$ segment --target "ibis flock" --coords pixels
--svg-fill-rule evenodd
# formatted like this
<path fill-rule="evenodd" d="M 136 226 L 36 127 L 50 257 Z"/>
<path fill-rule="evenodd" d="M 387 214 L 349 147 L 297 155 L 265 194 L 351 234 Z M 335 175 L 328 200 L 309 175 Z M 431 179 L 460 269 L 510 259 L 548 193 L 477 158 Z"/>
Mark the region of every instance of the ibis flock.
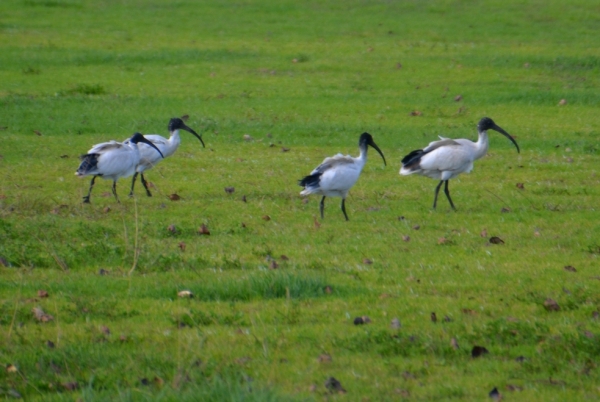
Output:
<path fill-rule="evenodd" d="M 172 118 L 168 123 L 169 139 L 157 135 L 143 135 L 137 132 L 130 138 L 122 142 L 112 141 L 94 145 L 86 154 L 81 156 L 81 163 L 75 174 L 80 177 L 92 176 L 88 193 L 83 199 L 84 204 L 89 202 L 96 177 L 113 180 L 112 191 L 118 203 L 116 187 L 117 179 L 133 176 L 129 195 L 133 196 L 135 181 L 139 174 L 147 196 L 152 196 L 143 173 L 152 168 L 163 159 L 174 154 L 181 142 L 179 135 L 180 130 L 187 131 L 196 137 L 205 146 L 202 137 L 178 118 Z M 439 180 L 435 190 L 433 209 L 436 209 L 439 190 L 444 184 L 444 192 L 452 209 L 456 208 L 451 198 L 448 186 L 449 180 L 472 170 L 474 161 L 486 155 L 489 145 L 487 130 L 494 130 L 507 137 L 520 153 L 519 146 L 513 137 L 488 117 L 483 117 L 477 125 L 478 137 L 476 142 L 466 139 L 452 139 L 439 136 L 440 140 L 431 142 L 425 148 L 412 151 L 401 160 L 400 175 L 416 174 Z M 325 197 L 340 197 L 343 216 L 348 220 L 345 203 L 349 191 L 357 181 L 367 160 L 368 146 L 374 148 L 381 156 L 385 165 L 387 165 L 384 154 L 374 141 L 372 135 L 365 132 L 359 138 L 359 157 L 339 154 L 327 158 L 308 175 L 297 182 L 304 188 L 299 194 L 303 195 L 316 194 L 322 196 L 320 203 L 320 216 L 324 219 Z"/>

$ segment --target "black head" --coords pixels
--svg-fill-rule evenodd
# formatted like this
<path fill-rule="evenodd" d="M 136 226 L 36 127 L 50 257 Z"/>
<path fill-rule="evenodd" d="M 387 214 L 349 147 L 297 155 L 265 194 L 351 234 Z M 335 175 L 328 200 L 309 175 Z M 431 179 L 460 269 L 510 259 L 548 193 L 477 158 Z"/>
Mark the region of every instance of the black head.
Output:
<path fill-rule="evenodd" d="M 374 148 L 381 156 L 384 162 L 384 165 L 387 165 L 385 158 L 382 152 L 379 148 L 375 143 L 372 136 L 368 133 L 366 132 L 362 134 L 361 135 L 359 139 L 359 147 L 362 148 L 364 147 L 366 149 L 367 145 L 368 145 Z"/>
<path fill-rule="evenodd" d="M 487 117 L 483 117 L 479 122 L 477 127 L 479 132 L 486 131 L 490 129 L 495 129 L 495 127 L 497 127 L 495 123 L 491 118 Z"/>
<path fill-rule="evenodd" d="M 160 150 L 155 146 L 156 145 L 144 137 L 141 133 L 137 132 L 129 139 L 129 142 L 136 144 L 140 142 L 146 143 L 147 144 L 157 150 L 157 151 L 164 159 L 164 156 Z"/>
<path fill-rule="evenodd" d="M 518 145 L 513 137 L 500 127 L 490 118 L 484 116 L 479 122 L 477 127 L 479 133 L 492 129 L 502 134 L 508 138 L 516 147 L 518 152 L 521 153 Z"/>
<path fill-rule="evenodd" d="M 175 118 L 171 118 L 168 125 L 168 129 L 170 132 L 174 131 L 178 129 L 184 129 L 184 127 L 187 127 L 182 119 L 177 117 Z"/>
<path fill-rule="evenodd" d="M 171 133 L 176 130 L 182 129 L 189 132 L 198 138 L 204 147 L 205 147 L 205 145 L 202 139 L 196 132 L 186 125 L 182 119 L 180 118 L 173 118 L 169 121 L 168 128 L 169 132 Z"/>

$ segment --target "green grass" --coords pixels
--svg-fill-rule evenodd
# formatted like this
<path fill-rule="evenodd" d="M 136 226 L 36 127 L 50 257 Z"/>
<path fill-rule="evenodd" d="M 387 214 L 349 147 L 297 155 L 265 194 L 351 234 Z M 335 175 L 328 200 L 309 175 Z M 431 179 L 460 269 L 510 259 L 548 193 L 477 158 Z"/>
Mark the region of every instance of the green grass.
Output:
<path fill-rule="evenodd" d="M 0 395 L 31 400 L 482 400 L 496 386 L 506 399 L 532 401 L 597 399 L 600 322 L 593 314 L 600 308 L 598 198 L 600 48 L 598 7 L 593 1 L 557 2 L 357 1 L 169 2 L 165 1 L 7 0 L 0 3 L 0 333 Z M 184 132 L 179 152 L 147 173 L 155 197 L 147 198 L 138 183 L 136 199 L 127 198 L 129 179 L 118 182 L 122 203 L 116 204 L 107 181 L 97 180 L 90 205 L 80 204 L 90 182 L 74 177 L 79 155 L 98 142 L 125 139 L 135 132 L 166 134 L 168 118 L 189 114 L 188 125 L 203 135 L 206 149 Z M 518 139 L 521 154 L 503 137 L 491 133 L 489 154 L 450 185 L 457 213 L 440 197 L 437 211 L 431 210 L 435 180 L 398 176 L 401 157 L 441 136 L 475 139 L 477 121 L 487 115 Z M 359 134 L 368 130 L 387 157 L 387 168 L 374 152 L 346 202 L 350 222 L 345 222 L 337 199 L 327 199 L 324 221 L 318 218 L 318 196 L 303 202 L 296 182 L 325 158 L 338 152 L 356 154 Z M 333 375 L 348 393 L 330 393 L 323 384 Z M 36 320 L 33 307 L 53 316 L 49 323 Z M 490 354 L 472 359 L 474 345 L 484 346 Z M 552 297 L 561 311 L 546 311 L 543 303 Z M 359 316 L 370 316 L 371 324 L 353 325 Z M 184 289 L 193 292 L 191 300 L 176 297 Z M 491 235 L 504 239 L 504 245 L 489 244 Z M 175 203 L 167 197 L 174 192 L 183 198 Z M 197 234 L 203 223 L 211 235 Z M 389 326 L 397 316 L 401 329 Z"/>

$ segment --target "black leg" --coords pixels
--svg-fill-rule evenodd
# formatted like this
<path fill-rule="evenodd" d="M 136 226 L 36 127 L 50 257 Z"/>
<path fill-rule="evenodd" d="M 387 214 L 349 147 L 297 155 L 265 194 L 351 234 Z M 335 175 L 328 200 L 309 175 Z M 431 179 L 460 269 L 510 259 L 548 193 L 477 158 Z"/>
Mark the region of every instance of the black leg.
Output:
<path fill-rule="evenodd" d="M 90 198 L 93 186 L 94 186 L 94 183 L 97 176 L 93 176 L 93 177 L 90 184 L 89 190 L 87 196 L 84 196 L 83 199 L 83 203 L 90 203 Z"/>
<path fill-rule="evenodd" d="M 130 192 L 129 197 L 133 197 L 134 193 L 134 185 L 137 177 L 139 173 L 138 172 L 134 172 L 136 173 L 133 175 L 132 181 L 131 188 Z"/>
<path fill-rule="evenodd" d="M 115 197 L 118 203 L 120 203 L 120 201 L 117 195 L 116 188 L 117 181 L 114 181 L 113 183 L 112 190 L 113 194 Z"/>
<path fill-rule="evenodd" d="M 324 219 L 324 202 L 326 197 L 324 195 L 320 203 L 320 210 L 321 218 Z"/>
<path fill-rule="evenodd" d="M 451 199 L 448 187 L 449 183 L 449 180 L 446 180 L 445 182 L 445 186 L 444 191 L 449 201 L 452 208 L 452 209 L 456 210 L 456 209 Z"/>
<path fill-rule="evenodd" d="M 348 221 L 349 220 L 346 212 L 345 205 L 345 198 L 343 198 L 341 203 L 341 207 L 342 211 L 344 214 L 346 221 Z"/>
<path fill-rule="evenodd" d="M 433 209 L 436 209 L 437 200 L 439 191 L 441 186 L 444 181 L 445 180 L 441 180 L 437 186 L 435 190 L 435 195 L 434 200 Z"/>
<path fill-rule="evenodd" d="M 143 172 L 141 175 L 141 180 L 143 185 L 146 190 L 147 195 L 148 197 L 152 197 L 151 191 L 150 193 L 147 183 L 147 182 L 144 177 Z"/>

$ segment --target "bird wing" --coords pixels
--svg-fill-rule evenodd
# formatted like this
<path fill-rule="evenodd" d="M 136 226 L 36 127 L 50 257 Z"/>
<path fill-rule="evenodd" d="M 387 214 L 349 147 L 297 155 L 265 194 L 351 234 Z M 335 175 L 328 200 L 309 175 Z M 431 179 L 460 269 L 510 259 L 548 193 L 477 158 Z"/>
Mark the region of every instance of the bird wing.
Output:
<path fill-rule="evenodd" d="M 158 146 L 159 144 L 162 145 L 166 145 L 168 141 L 169 140 L 159 135 L 156 135 L 152 134 L 150 135 L 144 135 L 144 137 L 153 143 Z"/>
<path fill-rule="evenodd" d="M 116 148 L 111 148 L 109 152 L 100 153 L 98 157 L 97 170 L 104 176 L 109 176 L 118 175 L 118 177 L 127 177 L 131 175 L 135 172 L 135 167 L 140 160 L 136 157 L 138 152 L 136 152 L 128 146 L 123 145 L 123 146 Z"/>
<path fill-rule="evenodd" d="M 440 145 L 423 155 L 420 160 L 419 165 L 421 170 L 430 171 L 440 171 L 458 172 L 470 171 L 469 166 L 472 167 L 473 161 L 473 154 L 469 148 L 451 140 L 453 144 Z"/>
<path fill-rule="evenodd" d="M 431 152 L 441 147 L 450 146 L 458 146 L 462 145 L 454 140 L 442 137 L 439 137 L 444 139 L 437 141 L 435 141 L 431 142 L 427 147 L 422 150 L 426 153 L 427 153 Z"/>
<path fill-rule="evenodd" d="M 94 145 L 88 152 L 88 154 L 99 154 L 107 152 L 114 149 L 118 149 L 124 147 L 129 148 L 123 143 L 112 140 L 111 141 Z"/>
<path fill-rule="evenodd" d="M 328 157 L 324 159 L 324 161 L 311 172 L 311 175 L 322 173 L 334 167 L 348 164 L 352 164 L 356 161 L 350 156 L 345 156 L 339 152 L 338 154 L 332 157 Z"/>
<path fill-rule="evenodd" d="M 138 143 L 138 149 L 140 153 L 140 159 L 137 170 L 139 173 L 151 168 L 164 159 L 154 148 L 147 144 L 143 143 Z M 169 147 L 166 139 L 157 135 L 146 136 L 162 153 L 166 157 L 170 156 L 173 152 L 173 149 Z M 147 137 L 160 137 L 155 139 Z"/>
<path fill-rule="evenodd" d="M 336 163 L 332 164 L 327 170 L 322 173 L 320 180 L 320 188 L 329 191 L 347 191 L 355 184 L 359 177 L 362 169 L 354 160 L 350 161 L 347 158 L 336 160 Z"/>

